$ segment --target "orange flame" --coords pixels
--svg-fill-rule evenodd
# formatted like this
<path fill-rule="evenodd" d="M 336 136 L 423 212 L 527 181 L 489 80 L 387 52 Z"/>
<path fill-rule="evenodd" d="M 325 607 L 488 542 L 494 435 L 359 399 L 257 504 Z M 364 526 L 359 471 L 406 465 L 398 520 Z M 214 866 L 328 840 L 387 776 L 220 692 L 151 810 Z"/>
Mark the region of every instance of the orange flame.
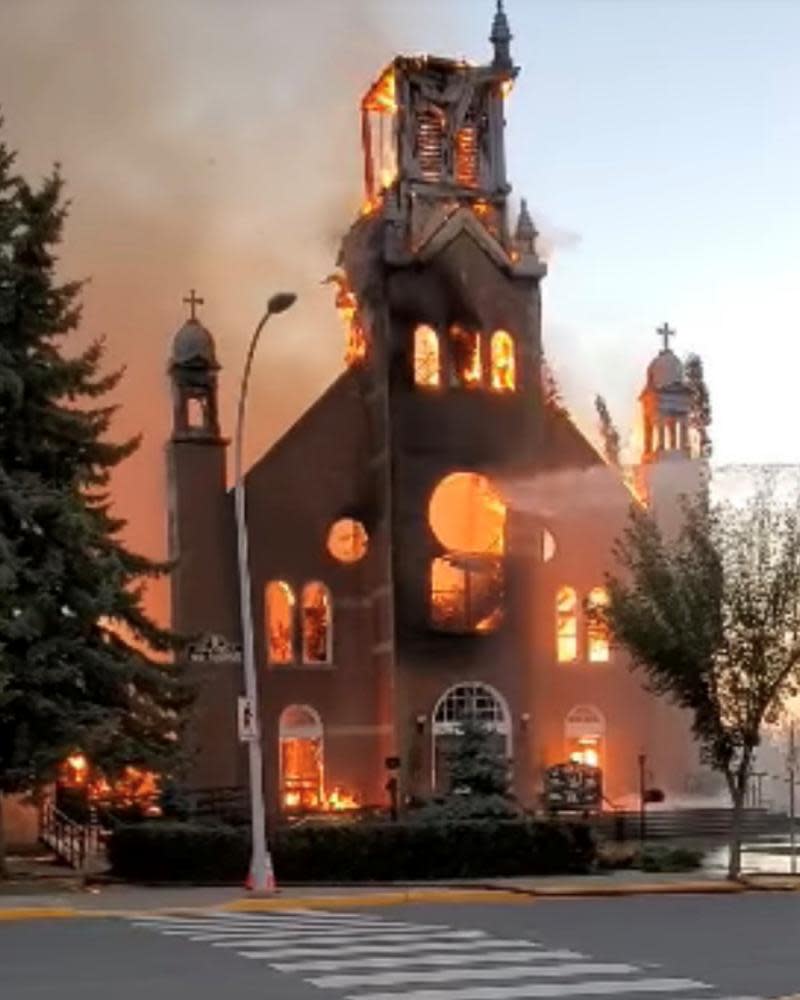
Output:
<path fill-rule="evenodd" d="M 335 306 L 344 325 L 346 333 L 345 362 L 347 367 L 361 364 L 367 357 L 367 339 L 366 334 L 360 322 L 358 301 L 348 282 L 346 275 L 338 270 L 326 278 L 323 283 L 335 284 L 337 288 L 335 300 Z"/>
<path fill-rule="evenodd" d="M 396 80 L 393 66 L 388 66 L 374 85 L 368 92 L 364 98 L 363 103 L 363 110 L 393 113 L 397 112 L 396 89 Z"/>

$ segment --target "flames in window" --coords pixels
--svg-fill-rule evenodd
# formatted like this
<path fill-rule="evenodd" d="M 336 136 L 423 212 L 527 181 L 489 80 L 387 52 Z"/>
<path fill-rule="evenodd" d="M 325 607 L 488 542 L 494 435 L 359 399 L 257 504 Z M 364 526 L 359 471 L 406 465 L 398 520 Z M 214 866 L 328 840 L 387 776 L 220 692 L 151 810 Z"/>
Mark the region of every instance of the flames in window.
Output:
<path fill-rule="evenodd" d="M 587 654 L 590 662 L 608 662 L 610 657 L 609 631 L 603 616 L 603 611 L 609 603 L 608 591 L 603 587 L 596 587 L 589 593 L 587 601 Z"/>
<path fill-rule="evenodd" d="M 431 105 L 426 109 L 420 112 L 417 119 L 416 143 L 417 147 L 417 159 L 423 180 L 434 183 L 442 179 L 444 164 L 444 144 L 445 116 L 442 110 Z"/>
<path fill-rule="evenodd" d="M 330 595 L 323 583 L 313 582 L 305 585 L 302 594 L 302 615 L 303 659 L 304 663 L 330 663 L 331 625 L 331 606 Z"/>
<path fill-rule="evenodd" d="M 444 478 L 433 492 L 429 508 L 429 521 L 437 540 L 450 551 L 432 561 L 430 582 L 431 622 L 434 627 L 453 632 L 489 632 L 500 624 L 503 614 L 504 584 L 502 556 L 505 550 L 505 530 L 506 508 L 500 496 L 486 477 L 473 472 L 458 472 Z"/>
<path fill-rule="evenodd" d="M 483 383 L 483 365 L 481 353 L 481 338 L 479 332 L 467 330 L 458 324 L 454 324 L 450 329 L 450 333 L 456 373 L 460 384 L 467 388 L 477 388 Z"/>
<path fill-rule="evenodd" d="M 431 622 L 438 629 L 455 632 L 490 632 L 499 625 L 503 615 L 503 568 L 501 559 L 478 554 L 452 553 L 433 560 L 431 571 Z"/>
<path fill-rule="evenodd" d="M 267 655 L 269 663 L 291 663 L 294 659 L 294 617 L 295 597 L 291 587 L 285 581 L 272 581 L 266 586 L 265 599 L 265 612 L 267 639 Z"/>
<path fill-rule="evenodd" d="M 464 125 L 456 132 L 455 143 L 455 178 L 457 184 L 467 187 L 477 187 L 478 183 L 479 154 L 478 145 L 478 130 L 474 121 Z"/>
<path fill-rule="evenodd" d="M 324 280 L 323 284 L 334 284 L 336 288 L 335 306 L 345 328 L 346 338 L 345 355 L 344 359 L 347 367 L 358 366 L 365 361 L 368 351 L 367 336 L 360 319 L 358 299 L 350 286 L 346 276 L 341 270 L 330 275 Z"/>
<path fill-rule="evenodd" d="M 493 390 L 500 392 L 514 391 L 516 384 L 516 374 L 514 342 L 509 333 L 503 330 L 498 330 L 492 335 L 490 352 L 491 356 L 491 386 Z"/>
<path fill-rule="evenodd" d="M 562 662 L 571 662 L 577 659 L 577 593 L 572 587 L 564 586 L 559 589 L 556 598 L 556 627 L 557 661 Z"/>
<path fill-rule="evenodd" d="M 327 542 L 328 552 L 341 563 L 355 563 L 362 559 L 367 553 L 369 539 L 365 526 L 359 521 L 352 518 L 341 518 L 332 525 L 329 531 Z"/>
<path fill-rule="evenodd" d="M 441 375 L 439 337 L 435 330 L 429 326 L 421 325 L 414 330 L 414 380 L 416 385 L 424 387 L 437 388 L 441 383 Z"/>

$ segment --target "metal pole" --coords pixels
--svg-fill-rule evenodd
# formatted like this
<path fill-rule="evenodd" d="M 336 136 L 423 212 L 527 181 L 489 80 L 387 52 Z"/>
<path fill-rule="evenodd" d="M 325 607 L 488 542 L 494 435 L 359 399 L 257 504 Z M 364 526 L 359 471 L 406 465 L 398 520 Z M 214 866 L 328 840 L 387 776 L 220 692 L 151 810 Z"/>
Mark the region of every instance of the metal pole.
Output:
<path fill-rule="evenodd" d="M 646 754 L 638 754 L 639 776 L 640 810 L 639 821 L 639 837 L 641 846 L 644 847 L 646 838 L 645 794 L 645 772 Z"/>
<path fill-rule="evenodd" d="M 793 876 L 797 874 L 796 840 L 795 819 L 795 775 L 796 759 L 795 726 L 793 718 L 790 722 L 789 737 L 788 771 L 789 783 L 790 834 L 790 871 Z"/>
<path fill-rule="evenodd" d="M 251 338 L 246 359 L 239 395 L 235 439 L 234 467 L 235 485 L 235 511 L 242 639 L 242 655 L 245 695 L 252 706 L 256 737 L 248 741 L 248 750 L 252 843 L 250 878 L 252 890 L 258 892 L 274 891 L 274 875 L 266 837 L 266 823 L 263 784 L 263 749 L 255 661 L 252 609 L 252 600 L 242 460 L 245 408 L 250 372 L 255 351 L 263 328 L 273 313 L 283 311 L 293 303 L 294 297 L 287 294 L 271 299 Z"/>

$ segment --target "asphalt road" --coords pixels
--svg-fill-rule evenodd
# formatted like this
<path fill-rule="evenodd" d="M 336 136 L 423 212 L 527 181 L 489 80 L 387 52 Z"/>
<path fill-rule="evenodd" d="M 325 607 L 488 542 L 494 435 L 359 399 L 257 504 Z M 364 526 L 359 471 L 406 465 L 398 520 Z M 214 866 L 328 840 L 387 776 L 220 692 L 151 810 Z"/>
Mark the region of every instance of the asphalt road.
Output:
<path fill-rule="evenodd" d="M 0 923 L 0 997 L 4 1000 L 184 1000 L 479 1000 L 511 1000 L 515 998 L 619 996 L 635 1000 L 657 997 L 675 1000 L 770 998 L 800 992 L 800 894 L 746 894 L 733 896 L 668 896 L 469 905 L 410 905 L 327 913 L 316 911 L 145 920 L 98 918 Z"/>

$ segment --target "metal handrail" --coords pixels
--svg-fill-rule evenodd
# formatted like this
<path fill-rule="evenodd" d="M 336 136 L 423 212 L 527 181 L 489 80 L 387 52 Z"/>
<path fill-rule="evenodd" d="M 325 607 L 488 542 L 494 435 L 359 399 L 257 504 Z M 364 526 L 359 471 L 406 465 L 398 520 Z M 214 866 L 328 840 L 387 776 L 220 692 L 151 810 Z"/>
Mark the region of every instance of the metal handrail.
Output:
<path fill-rule="evenodd" d="M 95 823 L 84 825 L 78 823 L 56 808 L 52 800 L 48 799 L 43 802 L 40 813 L 40 839 L 63 861 L 72 867 L 79 870 L 85 867 L 89 858 L 100 852 L 100 827 Z"/>

